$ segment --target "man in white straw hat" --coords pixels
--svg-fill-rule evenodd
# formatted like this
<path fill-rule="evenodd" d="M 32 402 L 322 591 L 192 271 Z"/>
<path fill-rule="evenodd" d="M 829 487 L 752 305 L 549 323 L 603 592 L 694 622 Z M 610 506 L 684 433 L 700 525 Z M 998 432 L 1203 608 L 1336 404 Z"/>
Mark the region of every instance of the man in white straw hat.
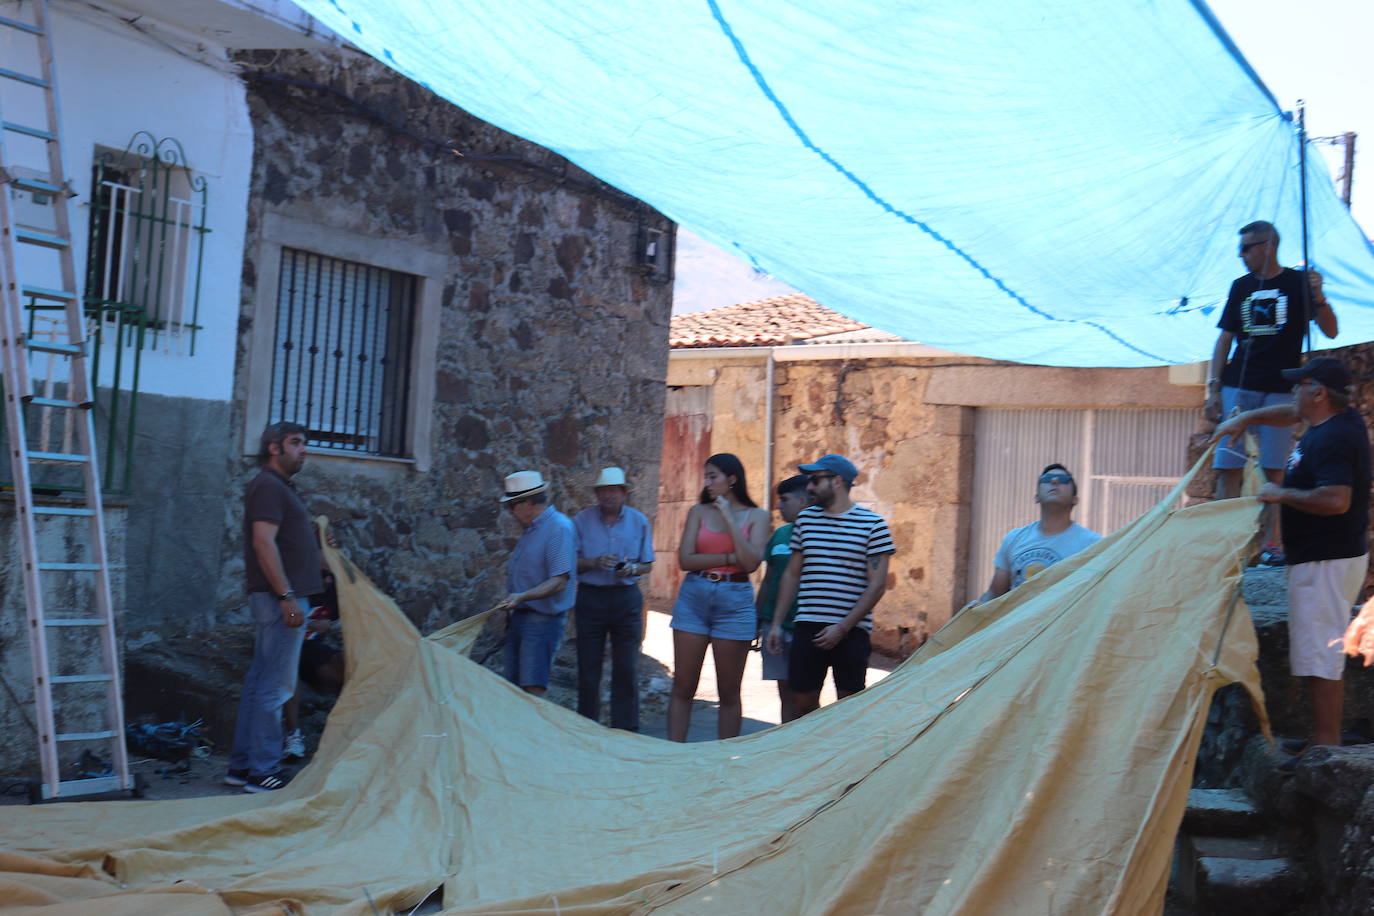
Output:
<path fill-rule="evenodd" d="M 539 471 L 520 471 L 504 477 L 504 493 L 500 501 L 525 530 L 506 564 L 509 593 L 495 608 L 509 611 L 505 657 L 505 677 L 528 692 L 539 697 L 546 693 L 553 658 L 561 643 L 567 615 L 575 600 L 576 535 L 570 520 L 547 502 L 547 485 Z"/>
<path fill-rule="evenodd" d="M 599 722 L 601 680 L 605 643 L 608 635 L 612 646 L 611 726 L 636 732 L 639 728 L 637 665 L 642 640 L 643 598 L 637 582 L 651 570 L 654 556 L 651 525 L 644 514 L 626 504 L 628 489 L 625 472 L 619 467 L 604 468 L 592 485 L 598 504 L 580 512 L 572 520 L 578 536 L 576 625 L 578 668 L 578 712 Z"/>

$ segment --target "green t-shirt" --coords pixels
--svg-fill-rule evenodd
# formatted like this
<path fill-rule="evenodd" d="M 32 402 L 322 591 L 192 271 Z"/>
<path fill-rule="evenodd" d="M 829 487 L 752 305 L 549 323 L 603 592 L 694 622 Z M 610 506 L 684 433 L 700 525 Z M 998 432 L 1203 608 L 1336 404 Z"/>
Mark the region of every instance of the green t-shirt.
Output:
<path fill-rule="evenodd" d="M 793 524 L 787 524 L 774 531 L 765 548 L 766 572 L 762 590 L 763 598 L 759 612 L 760 621 L 766 624 L 771 623 L 775 603 L 781 579 L 791 559 L 790 545 L 793 529 Z M 797 610 L 797 604 L 795 599 L 784 620 L 783 627 L 791 631 Z"/>

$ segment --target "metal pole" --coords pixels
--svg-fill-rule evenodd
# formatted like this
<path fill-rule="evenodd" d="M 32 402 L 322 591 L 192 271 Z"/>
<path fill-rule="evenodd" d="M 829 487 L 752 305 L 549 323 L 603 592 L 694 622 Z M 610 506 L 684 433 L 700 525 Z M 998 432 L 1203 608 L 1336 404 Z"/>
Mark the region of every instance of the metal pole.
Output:
<path fill-rule="evenodd" d="M 775 384 L 775 357 L 774 348 L 768 347 L 765 380 L 764 459 L 764 508 L 771 513 L 773 502 L 774 424 Z"/>
<path fill-rule="evenodd" d="M 1344 152 L 1344 162 L 1342 174 L 1342 184 L 1341 197 L 1348 209 L 1351 205 L 1352 199 L 1353 173 L 1355 161 L 1356 133 L 1352 131 L 1343 134 Z"/>
<path fill-rule="evenodd" d="M 1303 306 L 1304 338 L 1305 342 L 1304 357 L 1311 352 L 1311 294 L 1308 279 L 1308 273 L 1312 268 L 1309 257 L 1307 175 L 1306 163 L 1307 139 L 1305 124 L 1305 104 L 1303 100 L 1298 100 L 1298 125 L 1301 207 L 1301 237 L 1304 275 L 1301 285 Z"/>

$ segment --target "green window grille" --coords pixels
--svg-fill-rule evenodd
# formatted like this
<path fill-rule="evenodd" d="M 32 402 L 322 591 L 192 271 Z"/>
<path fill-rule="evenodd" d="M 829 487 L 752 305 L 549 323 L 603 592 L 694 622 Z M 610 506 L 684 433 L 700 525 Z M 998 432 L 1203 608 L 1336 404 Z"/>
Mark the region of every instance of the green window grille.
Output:
<path fill-rule="evenodd" d="M 103 492 L 114 495 L 128 494 L 131 482 L 131 458 L 136 428 L 141 360 L 144 348 L 194 356 L 203 257 L 206 234 L 207 188 L 205 179 L 191 171 L 181 144 L 173 138 L 158 139 L 141 130 L 122 152 L 100 151 L 94 163 L 89 196 L 88 244 L 83 301 L 96 395 L 95 422 Z M 70 452 L 73 433 L 65 415 L 50 408 L 26 405 L 26 422 L 33 450 Z M 28 339 L 56 339 L 64 323 L 60 305 L 34 297 L 25 303 Z M 30 370 L 40 394 L 56 395 L 67 388 L 62 367 L 49 356 L 30 351 Z M 81 489 L 80 475 L 52 466 L 35 475 L 34 487 L 57 495 Z M 30 209 L 46 201 L 27 201 Z"/>
<path fill-rule="evenodd" d="M 204 246 L 206 234 L 207 194 L 206 180 L 191 171 L 180 143 L 172 138 L 159 140 L 142 131 L 122 153 L 103 153 L 97 157 L 93 169 L 85 293 L 86 310 L 103 334 L 113 333 L 120 345 L 194 355 Z"/>

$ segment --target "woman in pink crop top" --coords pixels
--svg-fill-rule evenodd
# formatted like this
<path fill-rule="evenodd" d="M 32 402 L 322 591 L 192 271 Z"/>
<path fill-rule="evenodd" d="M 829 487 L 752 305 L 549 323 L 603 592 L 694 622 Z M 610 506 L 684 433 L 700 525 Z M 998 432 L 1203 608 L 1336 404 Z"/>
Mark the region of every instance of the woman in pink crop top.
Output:
<path fill-rule="evenodd" d="M 679 549 L 679 564 L 686 573 L 673 608 L 671 625 L 674 632 L 674 679 L 668 714 L 668 737 L 675 741 L 685 741 L 689 728 L 691 711 L 707 647 L 713 651 L 719 699 L 718 737 L 725 738 L 739 735 L 742 714 L 740 687 L 750 645 L 755 635 L 756 614 L 749 574 L 759 567 L 770 531 L 769 515 L 748 496 L 744 467 L 733 454 L 716 454 L 706 460 L 701 501 L 689 511 Z"/>

